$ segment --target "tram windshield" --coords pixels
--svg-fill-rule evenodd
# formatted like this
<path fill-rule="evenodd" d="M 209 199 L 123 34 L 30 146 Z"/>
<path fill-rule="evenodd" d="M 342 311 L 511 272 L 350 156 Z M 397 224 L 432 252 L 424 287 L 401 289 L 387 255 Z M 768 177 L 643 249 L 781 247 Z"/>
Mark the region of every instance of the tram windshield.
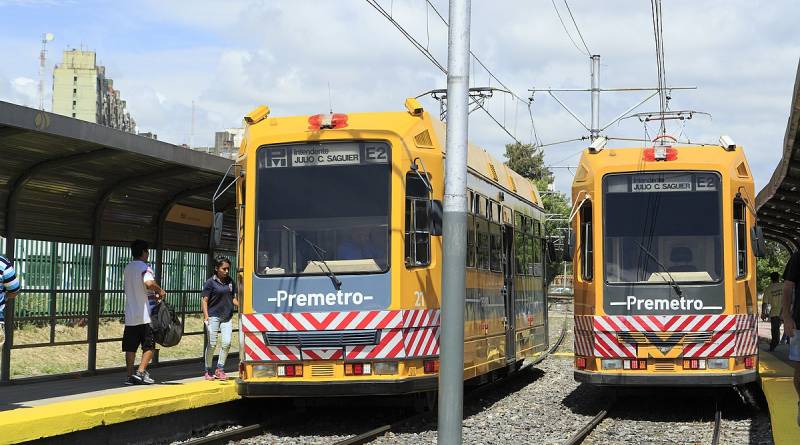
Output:
<path fill-rule="evenodd" d="M 719 176 L 713 173 L 661 172 L 611 175 L 604 178 L 604 256 L 605 276 L 607 283 L 632 283 L 663 284 L 673 279 L 677 282 L 691 283 L 718 282 L 722 277 L 722 252 L 720 182 Z"/>
<path fill-rule="evenodd" d="M 257 233 L 256 272 L 261 275 L 318 275 L 348 273 L 374 273 L 388 270 L 390 165 L 388 161 L 389 145 L 383 142 L 338 142 L 330 143 L 300 144 L 262 147 L 258 152 L 258 174 L 256 189 L 256 217 Z"/>

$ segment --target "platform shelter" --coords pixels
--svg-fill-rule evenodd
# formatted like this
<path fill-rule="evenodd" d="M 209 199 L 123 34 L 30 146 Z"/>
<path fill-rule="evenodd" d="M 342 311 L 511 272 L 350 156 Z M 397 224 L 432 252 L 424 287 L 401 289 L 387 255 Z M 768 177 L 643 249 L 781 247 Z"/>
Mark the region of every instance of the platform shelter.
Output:
<path fill-rule="evenodd" d="M 22 280 L 23 292 L 5 308 L 6 338 L 0 365 L 0 384 L 12 381 L 14 365 L 38 356 L 35 348 L 46 348 L 54 354 L 69 349 L 82 356 L 72 373 L 93 374 L 110 365 L 98 360 L 98 348 L 112 348 L 118 352 L 122 328 L 112 334 L 101 334 L 99 327 L 121 319 L 125 301 L 122 291 L 122 269 L 130 259 L 128 247 L 133 239 L 146 239 L 151 245 L 151 259 L 157 278 L 168 293 L 168 300 L 184 318 L 199 311 L 200 288 L 208 273 L 209 255 L 216 252 L 231 255 L 236 249 L 234 191 L 231 187 L 215 204 L 226 215 L 222 242 L 217 247 L 211 244 L 212 196 L 223 179 L 230 173 L 231 160 L 76 119 L 0 101 L 0 232 L 4 254 L 13 260 Z M 203 335 L 201 328 L 184 335 Z"/>

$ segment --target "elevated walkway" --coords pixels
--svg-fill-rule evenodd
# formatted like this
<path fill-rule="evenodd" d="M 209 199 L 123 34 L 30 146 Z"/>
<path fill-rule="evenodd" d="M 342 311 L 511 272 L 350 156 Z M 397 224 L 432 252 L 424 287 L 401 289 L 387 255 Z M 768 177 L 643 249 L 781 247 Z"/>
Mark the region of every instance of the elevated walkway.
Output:
<path fill-rule="evenodd" d="M 199 361 L 195 363 L 158 367 L 149 370 L 158 384 L 143 386 L 124 386 L 125 372 L 118 372 L 71 379 L 10 385 L 3 387 L 0 397 L 0 444 L 10 444 L 52 437 L 102 426 L 132 421 L 154 416 L 223 403 L 238 399 L 234 377 L 235 365 L 230 367 L 228 381 L 205 381 L 199 376 L 202 365 Z"/>
<path fill-rule="evenodd" d="M 778 346 L 774 352 L 767 352 L 768 344 L 763 341 L 769 336 L 767 327 L 767 337 L 764 336 L 764 323 L 760 322 L 760 333 L 762 340 L 759 345 L 759 363 L 760 383 L 768 403 L 774 443 L 778 445 L 797 445 L 800 441 L 800 428 L 797 423 L 798 396 L 793 385 L 793 378 L 794 368 L 788 360 L 788 346 L 784 344 Z"/>

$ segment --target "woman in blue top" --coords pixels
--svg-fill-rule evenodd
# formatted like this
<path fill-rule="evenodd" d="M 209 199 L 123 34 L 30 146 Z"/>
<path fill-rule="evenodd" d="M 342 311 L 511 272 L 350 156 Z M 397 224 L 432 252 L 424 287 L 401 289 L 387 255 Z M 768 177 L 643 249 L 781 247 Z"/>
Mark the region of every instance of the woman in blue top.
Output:
<path fill-rule="evenodd" d="M 223 369 L 231 342 L 233 309 L 239 305 L 234 281 L 230 277 L 230 271 L 231 261 L 225 257 L 216 257 L 215 262 L 215 274 L 205 282 L 202 294 L 202 307 L 205 323 L 208 333 L 208 343 L 204 353 L 205 363 L 205 370 L 204 379 L 209 380 L 218 379 L 226 381 L 227 377 Z M 215 371 L 212 367 L 213 354 L 217 344 L 218 334 L 221 339 L 220 351 Z"/>

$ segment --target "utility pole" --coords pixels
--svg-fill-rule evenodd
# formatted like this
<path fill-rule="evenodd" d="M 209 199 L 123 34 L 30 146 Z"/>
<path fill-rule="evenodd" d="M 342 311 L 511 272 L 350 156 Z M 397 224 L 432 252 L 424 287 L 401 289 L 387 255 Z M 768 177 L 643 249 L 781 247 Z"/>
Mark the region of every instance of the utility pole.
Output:
<path fill-rule="evenodd" d="M 43 111 L 44 109 L 44 82 L 46 59 L 46 52 L 47 54 L 46 46 L 48 42 L 54 40 L 54 35 L 51 33 L 43 33 L 42 36 L 42 45 L 40 53 L 39 80 L 38 88 L 39 98 L 39 109 Z"/>
<path fill-rule="evenodd" d="M 599 80 L 600 55 L 591 55 L 591 119 L 590 140 L 593 141 L 600 135 L 600 126 L 599 117 L 600 113 L 599 109 L 600 105 L 599 101 L 600 97 Z"/>
<path fill-rule="evenodd" d="M 449 9 L 447 96 L 448 100 L 448 123 L 446 131 L 446 151 L 443 234 L 442 306 L 440 349 L 440 365 L 438 403 L 438 444 L 453 445 L 462 443 L 464 340 L 464 318 L 467 204 L 466 193 L 469 81 L 470 28 L 471 0 L 450 0 Z"/>

